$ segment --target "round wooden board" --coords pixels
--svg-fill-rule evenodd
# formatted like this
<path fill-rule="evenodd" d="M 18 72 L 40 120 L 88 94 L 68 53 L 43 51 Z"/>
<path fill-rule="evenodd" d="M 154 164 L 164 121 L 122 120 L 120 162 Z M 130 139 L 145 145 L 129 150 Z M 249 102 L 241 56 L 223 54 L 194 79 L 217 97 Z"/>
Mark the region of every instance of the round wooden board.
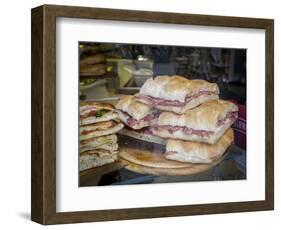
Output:
<path fill-rule="evenodd" d="M 143 174 L 148 174 L 160 176 L 179 176 L 195 174 L 200 173 L 206 171 L 210 169 L 219 163 L 224 159 L 227 154 L 225 154 L 219 159 L 215 161 L 210 164 L 199 164 L 183 163 L 175 161 L 168 160 L 164 158 L 163 154 L 151 152 L 144 150 L 129 149 L 131 150 L 125 149 L 120 149 L 119 161 L 120 165 L 128 170 L 138 173 Z M 129 152 L 133 157 L 127 157 Z M 155 164 L 155 160 L 161 161 L 156 163 Z M 141 162 L 139 164 L 135 162 Z M 165 167 L 159 167 L 163 165 Z M 148 156 L 150 153 L 151 157 Z M 127 159 L 130 158 L 131 160 Z M 133 160 L 134 162 L 130 161 Z"/>
<path fill-rule="evenodd" d="M 193 165 L 194 164 L 180 162 L 171 160 L 164 158 L 163 153 L 160 152 L 156 150 L 152 151 L 127 147 L 120 147 L 119 152 L 119 157 L 132 163 L 148 167 L 157 168 L 165 168 L 169 169 L 174 168 L 183 168 L 192 167 Z"/>

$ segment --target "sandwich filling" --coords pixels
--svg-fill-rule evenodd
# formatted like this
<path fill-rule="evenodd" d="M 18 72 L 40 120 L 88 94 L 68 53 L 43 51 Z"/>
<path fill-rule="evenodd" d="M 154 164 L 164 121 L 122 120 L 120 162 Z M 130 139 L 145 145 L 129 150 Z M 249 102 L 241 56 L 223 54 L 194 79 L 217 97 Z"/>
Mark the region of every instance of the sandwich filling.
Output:
<path fill-rule="evenodd" d="M 199 130 L 183 126 L 162 125 L 161 125 L 155 125 L 151 127 L 152 131 L 154 130 L 157 131 L 163 129 L 161 130 L 166 130 L 171 134 L 172 134 L 178 131 L 181 131 L 187 135 L 195 135 L 203 137 L 208 137 L 214 134 L 216 132 L 212 131 L 204 130 Z M 236 111 L 231 111 L 227 113 L 225 117 L 219 120 L 218 119 L 217 126 L 218 128 L 222 126 L 228 121 L 231 123 L 232 123 L 236 120 L 238 116 L 238 112 Z"/>
<path fill-rule="evenodd" d="M 171 135 L 172 134 L 178 131 L 181 131 L 187 135 L 195 135 L 204 137 L 209 136 L 215 133 L 213 132 L 215 131 L 198 130 L 182 126 L 176 126 L 166 125 L 162 125 L 160 126 L 154 126 L 152 127 L 152 131 L 155 130 L 155 131 L 163 129 L 168 131 Z"/>
<path fill-rule="evenodd" d="M 182 107 L 194 99 L 198 98 L 199 96 L 206 95 L 217 95 L 217 93 L 216 92 L 206 91 L 199 91 L 198 93 L 191 95 L 193 96 L 188 96 L 186 97 L 184 102 L 177 100 L 169 100 L 161 98 L 154 97 L 146 95 L 136 95 L 136 98 L 146 101 L 148 105 L 155 106 L 159 105 L 162 106 L 169 106 Z"/>
<path fill-rule="evenodd" d="M 228 112 L 224 118 L 218 120 L 217 126 L 223 126 L 227 120 L 231 120 L 230 121 L 232 124 L 238 117 L 238 111 L 232 111 Z"/>
<path fill-rule="evenodd" d="M 118 152 L 117 151 L 113 151 L 102 149 L 95 149 L 91 150 L 85 151 L 81 153 L 80 154 L 81 157 L 86 156 L 92 156 L 101 157 L 114 155 Z"/>
<path fill-rule="evenodd" d="M 150 122 L 155 119 L 156 119 L 160 116 L 160 112 L 158 112 L 158 111 L 147 115 L 143 118 L 139 120 L 135 119 L 128 114 L 127 112 L 120 110 L 117 111 L 121 113 L 126 117 L 127 117 L 126 124 L 131 127 L 136 125 L 140 125 L 144 122 Z"/>
<path fill-rule="evenodd" d="M 98 109 L 98 111 L 95 107 L 91 106 L 84 106 L 80 108 L 80 118 L 82 119 L 88 117 L 101 117 L 105 114 L 109 112 L 113 112 L 111 110 L 103 109 Z"/>
<path fill-rule="evenodd" d="M 104 122 L 100 122 L 93 125 L 92 124 L 90 125 L 85 125 L 80 127 L 80 135 L 86 135 L 94 131 L 99 131 L 106 130 L 113 127 L 117 125 L 118 124 L 114 121 L 108 121 Z"/>

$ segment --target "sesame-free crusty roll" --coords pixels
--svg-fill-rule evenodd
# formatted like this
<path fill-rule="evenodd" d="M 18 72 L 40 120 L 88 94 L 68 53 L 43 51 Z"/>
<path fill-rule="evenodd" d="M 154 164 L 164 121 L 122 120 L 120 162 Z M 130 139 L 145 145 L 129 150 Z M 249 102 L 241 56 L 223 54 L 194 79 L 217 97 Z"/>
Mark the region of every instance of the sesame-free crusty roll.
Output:
<path fill-rule="evenodd" d="M 158 110 L 152 108 L 146 104 L 144 104 L 136 100 L 134 96 L 130 95 L 124 95 L 126 96 L 122 96 L 116 106 L 117 112 L 121 121 L 133 129 L 138 130 L 151 125 L 158 117 L 160 113 L 159 112 Z"/>
<path fill-rule="evenodd" d="M 156 124 L 151 127 L 152 133 L 157 136 L 165 138 L 179 139 L 184 140 L 190 141 L 203 142 L 213 144 L 217 142 L 218 140 L 230 126 L 234 123 L 238 116 L 238 107 L 233 103 L 228 101 L 220 100 L 211 100 L 193 109 L 189 110 L 184 114 L 178 114 L 170 112 L 165 112 L 161 113 L 158 119 Z"/>
<path fill-rule="evenodd" d="M 183 162 L 196 163 L 210 163 L 216 160 L 222 156 L 227 149 L 232 143 L 234 139 L 234 132 L 230 127 L 220 138 L 215 144 L 211 144 L 198 142 L 186 141 L 175 139 L 169 139 L 166 146 L 166 152 L 163 156 L 167 159 Z"/>
<path fill-rule="evenodd" d="M 161 110 L 174 112 L 180 114 L 182 114 L 188 110 L 197 106 L 209 100 L 218 99 L 219 89 L 216 83 L 210 83 L 204 80 L 190 80 L 186 78 L 179 76 L 175 75 L 173 76 L 158 76 L 154 79 L 150 78 L 144 83 L 136 97 L 139 101 L 157 109 Z"/>

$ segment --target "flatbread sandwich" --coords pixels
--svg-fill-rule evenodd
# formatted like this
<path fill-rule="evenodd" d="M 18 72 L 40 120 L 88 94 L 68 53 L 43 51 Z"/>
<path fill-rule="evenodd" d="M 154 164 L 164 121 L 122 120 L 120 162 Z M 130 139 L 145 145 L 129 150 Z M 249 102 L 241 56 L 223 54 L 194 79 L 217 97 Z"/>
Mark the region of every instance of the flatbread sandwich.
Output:
<path fill-rule="evenodd" d="M 169 139 L 166 146 L 166 152 L 163 156 L 167 159 L 181 162 L 198 163 L 210 163 L 218 159 L 223 155 L 226 150 L 232 143 L 234 139 L 234 132 L 230 127 L 215 144 L 202 143 L 198 142 L 186 141 L 175 139 Z"/>
<path fill-rule="evenodd" d="M 116 106 L 116 110 L 119 116 L 119 117 L 125 124 L 133 129 L 137 130 L 151 125 L 157 119 L 160 114 L 159 110 L 153 109 L 151 107 L 136 100 L 134 96 L 130 95 L 125 95 L 127 96 L 122 96 Z"/>
<path fill-rule="evenodd" d="M 190 80 L 186 78 L 179 76 L 176 75 L 172 76 L 158 76 L 154 79 L 150 78 L 144 83 L 136 97 L 139 101 L 152 107 L 161 110 L 174 112 L 179 114 L 183 114 L 189 109 L 193 108 L 209 100 L 218 99 L 219 90 L 218 85 L 214 83 L 210 83 L 204 80 Z"/>
<path fill-rule="evenodd" d="M 228 128 L 234 123 L 238 116 L 238 107 L 233 103 L 228 101 L 220 100 L 211 100 L 193 109 L 187 111 L 183 114 L 178 114 L 170 112 L 163 112 L 159 117 L 156 124 L 151 127 L 152 133 L 157 136 L 164 138 L 168 138 L 185 140 L 189 141 L 202 142 L 212 144 L 216 143 Z"/>

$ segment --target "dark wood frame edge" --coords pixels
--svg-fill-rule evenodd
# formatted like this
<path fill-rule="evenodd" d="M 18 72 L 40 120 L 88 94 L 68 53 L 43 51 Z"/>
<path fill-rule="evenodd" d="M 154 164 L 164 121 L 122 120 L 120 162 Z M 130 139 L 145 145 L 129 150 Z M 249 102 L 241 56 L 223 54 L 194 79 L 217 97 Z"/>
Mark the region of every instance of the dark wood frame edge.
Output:
<path fill-rule="evenodd" d="M 274 209 L 274 91 L 274 21 L 270 19 L 263 19 L 217 16 L 171 13 L 139 11 L 67 6 L 43 5 L 32 10 L 32 39 L 31 43 L 32 51 L 32 132 L 31 181 L 31 220 L 43 224 L 52 224 L 116 220 L 178 216 L 253 211 Z M 67 17 L 142 22 L 183 24 L 209 26 L 217 26 L 264 29 L 266 33 L 266 152 L 266 199 L 261 201 L 191 205 L 179 206 L 157 207 L 110 210 L 98 211 L 67 212 L 61 213 L 56 212 L 56 99 L 56 17 Z"/>

